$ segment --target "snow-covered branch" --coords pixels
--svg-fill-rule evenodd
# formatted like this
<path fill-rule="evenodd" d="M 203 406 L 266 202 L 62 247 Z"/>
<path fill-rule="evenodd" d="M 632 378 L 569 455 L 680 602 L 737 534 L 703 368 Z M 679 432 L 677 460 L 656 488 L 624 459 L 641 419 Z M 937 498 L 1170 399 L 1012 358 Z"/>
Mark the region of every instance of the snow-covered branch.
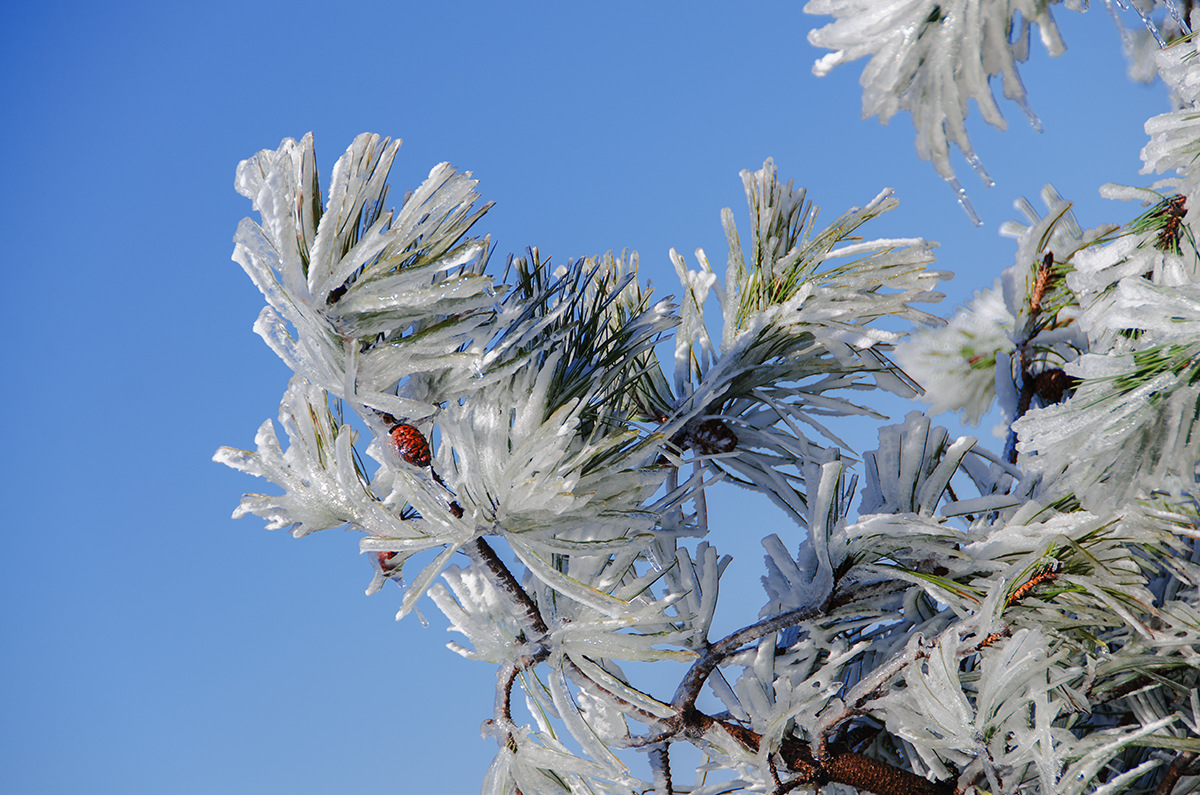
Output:
<path fill-rule="evenodd" d="M 1190 38 L 1156 57 L 1182 108 L 1147 122 L 1146 169 L 1177 174 L 1149 188 L 1104 187 L 1106 194 L 1151 205 L 1129 224 L 1081 228 L 1067 201 L 1047 186 L 1045 216 L 1022 202 L 1026 222 L 1004 227 L 1017 242 L 1016 263 L 946 322 L 920 307 L 941 299 L 930 240 L 862 237 L 872 220 L 898 205 L 890 189 L 821 228 L 807 190 L 780 181 L 773 161 L 741 174 L 751 221 L 747 238 L 722 214 L 730 254 L 723 282 L 699 249 L 695 271 L 673 250 L 680 300 L 654 296 L 631 252 L 552 265 L 536 248 L 494 270 L 488 240 L 469 235 L 486 210 L 470 177 L 443 163 L 393 208 L 386 178 L 399 146 L 371 134 L 355 139 L 322 189 L 310 135 L 242 162 L 235 183 L 261 217 L 239 225 L 234 256 L 266 298 L 256 330 L 294 372 L 277 417 L 259 427 L 254 451 L 219 449 L 215 460 L 272 482 L 282 494 L 246 494 L 234 515 L 254 514 L 298 537 L 337 526 L 358 530 L 373 574 L 368 593 L 397 582 L 402 617 L 427 594 L 456 634 L 451 650 L 493 668 L 497 687 L 486 731 L 499 748 L 482 786 L 487 793 L 810 792 L 830 785 L 883 795 L 1183 792 L 1196 785 L 1200 728 L 1200 256 L 1195 245 L 1200 59 Z M 809 10 L 838 17 L 812 38 L 838 51 L 822 67 L 869 54 L 865 102 L 881 119 L 911 109 L 925 154 L 944 172 L 949 141 L 972 153 L 962 123 L 970 96 L 993 123 L 1001 121 L 987 79 L 1002 74 L 1006 95 L 1026 104 L 1016 69 L 1033 22 L 1052 52 L 1061 47 L 1047 2 L 810 2 Z M 744 487 L 791 519 L 795 531 L 765 537 L 764 597 L 724 639 L 709 638 L 729 563 L 706 508 L 725 483 Z M 869 399 L 880 388 L 977 421 L 998 401 L 1011 442 L 1006 452 L 951 433 L 920 411 L 879 429 L 878 446 L 855 461 L 838 435 L 839 421 L 884 420 Z M 695 745 L 706 757 L 689 785 L 671 746 Z M 644 672 L 682 662 L 673 690 Z"/>

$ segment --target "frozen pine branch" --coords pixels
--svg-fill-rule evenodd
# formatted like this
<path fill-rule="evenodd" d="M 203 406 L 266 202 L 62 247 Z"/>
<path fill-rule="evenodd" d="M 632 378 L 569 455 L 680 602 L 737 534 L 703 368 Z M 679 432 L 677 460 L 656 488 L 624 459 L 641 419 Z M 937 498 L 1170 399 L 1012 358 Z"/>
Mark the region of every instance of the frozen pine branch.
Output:
<path fill-rule="evenodd" d="M 1000 76 L 1005 96 L 1017 103 L 1037 130 L 1042 126 L 1032 109 L 1016 65 L 1028 58 L 1030 24 L 1037 24 L 1044 45 L 1052 56 L 1061 54 L 1065 48 L 1047 0 L 928 0 L 924 2 L 864 2 L 860 0 L 813 0 L 804 7 L 807 13 L 834 16 L 837 20 L 809 34 L 810 44 L 835 51 L 817 61 L 812 71 L 818 75 L 826 74 L 837 65 L 866 56 L 872 57 L 863 71 L 863 117 L 876 116 L 885 124 L 899 111 L 909 111 L 917 131 L 917 155 L 933 163 L 939 174 L 952 185 L 972 220 L 980 224 L 950 164 L 950 144 L 956 145 L 989 187 L 992 182 L 971 145 L 965 123 L 969 98 L 975 101 L 986 122 L 1003 130 L 1007 125 L 989 84 L 991 76 Z"/>
<path fill-rule="evenodd" d="M 679 299 L 656 296 L 640 278 L 636 253 L 554 262 L 535 248 L 499 267 L 472 229 L 486 210 L 470 177 L 444 163 L 394 205 L 386 177 L 399 145 L 369 134 L 355 140 L 322 187 L 310 135 L 242 162 L 235 183 L 261 217 L 240 224 L 234 256 L 266 298 L 255 329 L 294 372 L 274 422 L 261 425 L 253 452 L 221 448 L 216 460 L 271 482 L 277 494 L 246 494 L 236 511 L 298 536 L 339 526 L 357 530 L 371 568 L 370 594 L 397 582 L 401 617 L 427 594 L 456 634 L 449 646 L 496 680 L 485 732 L 498 746 L 482 787 L 486 793 L 867 792 L 875 795 L 1185 793 L 1200 784 L 1200 507 L 1196 465 L 1200 455 L 1200 262 L 1193 224 L 1200 61 L 1189 38 L 1155 57 L 1181 108 L 1147 122 L 1146 169 L 1175 174 L 1147 188 L 1104 187 L 1106 195 L 1147 205 L 1128 224 L 1084 228 L 1053 187 L 1003 230 L 1017 242 L 1014 265 L 946 322 L 921 307 L 940 299 L 933 243 L 918 237 L 865 239 L 871 221 L 897 204 L 890 190 L 822 225 L 806 190 L 780 181 L 773 161 L 741 175 L 751 222 L 746 235 L 723 213 L 729 252 L 723 279 L 698 249 L 695 269 L 672 250 Z M 990 73 L 1023 100 L 1015 72 L 1030 21 L 1052 34 L 1047 3 L 809 4 L 840 18 L 816 37 L 843 47 L 842 59 L 874 53 L 868 90 L 883 117 L 907 106 L 951 139 L 970 147 L 947 103 L 972 95 L 991 114 Z M 745 620 L 722 639 L 710 634 L 730 558 L 718 551 L 728 528 L 711 526 L 706 506 L 732 485 L 791 518 L 794 532 L 766 536 L 763 604 L 735 606 Z M 979 420 L 996 401 L 1011 442 L 1005 451 L 953 434 L 917 410 L 892 425 L 871 404 L 880 388 Z M 846 418 L 880 420 L 877 448 L 856 455 L 838 435 Z M 637 663 L 683 663 L 673 690 L 647 684 Z M 683 743 L 703 752 L 699 771 L 686 770 L 672 750 Z M 968 56 L 949 81 L 939 47 Z"/>
<path fill-rule="evenodd" d="M 1031 28 L 1036 25 L 1042 45 L 1051 56 L 1061 56 L 1067 48 L 1051 10 L 1056 4 L 1076 13 L 1088 10 L 1085 0 L 809 0 L 805 7 L 806 13 L 836 18 L 808 35 L 810 44 L 833 51 L 814 62 L 813 73 L 822 77 L 841 64 L 869 56 L 861 77 L 863 118 L 877 116 L 884 125 L 899 111 L 908 111 L 916 129 L 916 150 L 921 159 L 930 161 L 954 191 L 961 205 L 976 226 L 981 223 L 950 161 L 951 147 L 957 147 L 988 188 L 994 184 L 974 150 L 967 127 L 968 101 L 973 100 L 985 122 L 1002 130 L 1008 125 L 995 96 L 991 78 L 998 77 L 1005 98 L 1016 103 L 1035 130 L 1043 129 L 1027 94 L 1017 65 L 1029 58 Z M 1106 1 L 1122 37 L 1132 76 L 1147 82 L 1155 76 L 1154 58 L 1165 41 L 1177 39 L 1189 29 L 1183 18 L 1192 3 L 1173 0 L 1136 0 L 1128 5 L 1120 0 Z M 1131 31 L 1114 9 L 1114 2 L 1123 10 L 1133 10 L 1136 29 Z M 1195 88 L 1183 89 L 1167 76 L 1171 90 L 1194 94 Z"/>

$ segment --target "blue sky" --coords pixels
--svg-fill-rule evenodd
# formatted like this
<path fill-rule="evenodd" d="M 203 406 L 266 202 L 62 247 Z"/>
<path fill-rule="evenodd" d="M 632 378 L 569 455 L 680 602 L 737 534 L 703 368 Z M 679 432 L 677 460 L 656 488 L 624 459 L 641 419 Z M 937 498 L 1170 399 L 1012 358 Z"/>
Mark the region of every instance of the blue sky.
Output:
<path fill-rule="evenodd" d="M 1139 210 L 1098 198 L 1101 183 L 1149 184 L 1139 172 L 1144 119 L 1168 109 L 1163 89 L 1129 84 L 1116 30 L 1101 6 L 1084 15 L 1056 11 L 1070 51 L 1051 61 L 1035 42 L 1024 80 L 1047 132 L 1034 134 L 1015 105 L 1003 104 L 1011 129 L 999 134 L 972 117 L 976 149 L 998 184 L 985 190 L 960 157 L 956 167 L 986 225 L 972 228 L 933 168 L 916 158 L 907 114 L 885 126 L 860 119 L 859 62 L 815 79 L 806 33 L 826 20 L 802 15 L 800 3 L 499 4 L 475 3 L 162 3 L 48 3 L 14 5 L 0 30 L 3 271 L 12 288 L 0 319 L 6 340 L 4 505 L 0 584 L 0 790 L 12 793 L 296 793 L 475 792 L 495 748 L 478 733 L 492 707 L 493 671 L 447 652 L 442 616 L 425 600 L 430 626 L 393 621 L 399 590 L 363 597 L 371 572 L 353 534 L 329 531 L 297 541 L 252 519 L 229 519 L 241 494 L 264 485 L 210 461 L 218 445 L 251 446 L 256 426 L 275 415 L 288 373 L 250 329 L 262 303 L 231 255 L 234 229 L 251 207 L 232 187 L 237 161 L 313 130 L 322 172 L 364 130 L 405 139 L 391 177 L 398 197 L 443 159 L 474 173 L 494 209 L 476 226 L 496 243 L 495 264 L 533 244 L 557 260 L 631 248 L 663 295 L 675 291 L 667 250 L 704 248 L 722 271 L 726 250 L 718 212 L 727 206 L 746 217 L 738 171 L 774 157 L 782 177 L 806 186 L 827 220 L 893 186 L 902 206 L 864 231 L 877 237 L 921 236 L 942 242 L 939 267 L 957 272 L 943 314 L 1012 264 L 1016 244 L 995 234 L 1016 200 L 1051 182 L 1072 201 L 1083 226 L 1130 219 Z M 712 500 L 717 548 L 735 552 L 722 627 L 753 621 L 760 605 L 761 534 L 778 531 L 792 547 L 799 536 L 769 506 L 721 491 Z M 913 407 L 891 403 L 894 418 Z"/>

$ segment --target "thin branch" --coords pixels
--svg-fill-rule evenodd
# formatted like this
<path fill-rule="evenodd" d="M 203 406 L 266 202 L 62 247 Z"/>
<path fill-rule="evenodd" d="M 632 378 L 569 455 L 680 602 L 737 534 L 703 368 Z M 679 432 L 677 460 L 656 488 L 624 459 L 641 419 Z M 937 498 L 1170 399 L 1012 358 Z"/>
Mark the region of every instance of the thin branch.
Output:
<path fill-rule="evenodd" d="M 950 782 L 935 782 L 884 762 L 857 753 L 840 751 L 822 759 L 815 756 L 809 744 L 794 737 L 784 737 L 779 753 L 789 770 L 798 775 L 790 780 L 777 785 L 776 793 L 786 793 L 800 786 L 819 788 L 828 783 L 841 783 L 877 795 L 954 795 L 954 784 Z M 758 752 L 762 737 L 749 729 L 722 721 L 714 721 L 710 718 L 711 723 L 717 724 L 751 751 Z"/>
<path fill-rule="evenodd" d="M 539 639 L 549 634 L 549 629 L 542 618 L 537 606 L 491 547 L 483 538 L 479 537 L 462 548 L 473 561 L 482 565 L 493 575 L 494 583 L 514 600 L 532 631 L 533 639 Z"/>
<path fill-rule="evenodd" d="M 654 792 L 658 795 L 674 795 L 669 758 L 669 742 L 663 742 L 650 749 L 649 760 L 654 780 Z"/>
<path fill-rule="evenodd" d="M 497 684 L 494 709 L 495 719 L 504 731 L 510 733 L 515 726 L 512 720 L 511 711 L 511 693 L 512 687 L 518 674 L 518 666 L 511 662 L 506 664 L 497 670 Z"/>
<path fill-rule="evenodd" d="M 679 735 L 678 727 L 670 730 L 640 737 L 634 736 L 629 736 L 623 739 L 610 741 L 610 745 L 614 747 L 638 749 L 639 748 L 646 748 L 669 741 Z"/>
<path fill-rule="evenodd" d="M 682 712 L 694 706 L 704 683 L 718 665 L 725 659 L 734 654 L 747 644 L 768 635 L 822 615 L 827 606 L 815 607 L 810 606 L 796 609 L 763 620 L 735 632 L 713 645 L 694 663 L 682 680 L 671 704 Z"/>
<path fill-rule="evenodd" d="M 1189 775 L 1195 774 L 1191 769 L 1198 753 L 1190 751 L 1185 751 L 1178 754 L 1168 767 L 1164 776 L 1155 791 L 1154 795 L 1171 795 L 1178 781 L 1185 773 Z"/>
<path fill-rule="evenodd" d="M 623 712 L 632 715 L 641 722 L 649 726 L 655 726 L 663 723 L 664 719 L 638 707 L 627 700 L 615 694 L 591 677 L 572 660 L 564 655 L 563 660 L 563 671 L 577 684 L 590 686 L 601 692 L 617 706 Z"/>
<path fill-rule="evenodd" d="M 842 723 L 851 718 L 863 713 L 863 708 L 867 702 L 877 697 L 890 680 L 911 663 L 928 655 L 923 636 L 918 632 L 903 652 L 877 668 L 857 683 L 847 694 L 845 699 L 832 699 L 829 707 L 817 720 L 812 730 L 818 741 L 817 754 L 818 758 L 825 758 L 828 754 L 827 741 L 831 733 Z M 836 705 L 841 704 L 840 710 Z"/>

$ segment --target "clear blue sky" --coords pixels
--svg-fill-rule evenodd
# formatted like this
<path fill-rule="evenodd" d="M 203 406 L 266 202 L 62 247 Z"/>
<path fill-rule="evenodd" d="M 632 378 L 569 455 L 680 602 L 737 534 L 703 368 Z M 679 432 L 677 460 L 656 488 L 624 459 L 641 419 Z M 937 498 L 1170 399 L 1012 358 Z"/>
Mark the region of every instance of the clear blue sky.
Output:
<path fill-rule="evenodd" d="M 827 221 L 891 185 L 901 209 L 865 229 L 879 237 L 919 235 L 942 242 L 940 267 L 956 271 L 945 313 L 1012 264 L 1015 244 L 995 233 L 1016 198 L 1055 183 L 1086 226 L 1132 218 L 1136 209 L 1099 199 L 1100 183 L 1149 184 L 1138 172 L 1146 117 L 1168 110 L 1163 89 L 1129 84 L 1115 29 L 1101 6 L 1082 16 L 1057 8 L 1069 53 L 1051 61 L 1036 42 L 1024 79 L 1047 132 L 1032 133 L 1019 110 L 1006 102 L 1007 134 L 973 125 L 977 149 L 998 185 L 986 191 L 959 157 L 957 167 L 986 225 L 974 229 L 930 166 L 916 158 L 907 114 L 884 126 L 860 119 L 859 62 L 817 80 L 805 34 L 827 20 L 804 16 L 799 2 L 557 4 L 447 3 L 226 3 L 49 3 L 9 6 L 0 33 L 3 273 L 11 288 L 1 314 L 7 363 L 2 491 L 6 513 L 0 544 L 0 791 L 7 793 L 475 793 L 495 746 L 478 734 L 492 708 L 493 671 L 447 652 L 440 613 L 423 601 L 431 626 L 393 621 L 399 590 L 363 597 L 371 572 L 353 534 L 329 531 L 301 540 L 229 516 L 242 493 L 265 485 L 210 461 L 218 445 L 250 446 L 257 425 L 275 415 L 288 373 L 251 330 L 261 298 L 231 256 L 234 228 L 251 208 L 232 188 L 237 161 L 313 130 L 323 173 L 360 131 L 405 139 L 391 179 L 400 197 L 443 159 L 474 173 L 495 208 L 476 226 L 498 245 L 494 264 L 532 244 L 559 260 L 631 247 L 663 294 L 675 291 L 667 250 L 704 248 L 722 272 L 726 251 L 718 213 L 726 205 L 746 217 L 738 171 L 774 156 L 782 175 L 808 187 Z M 793 547 L 798 534 L 767 506 L 720 492 L 713 500 L 717 548 L 735 552 L 722 628 L 753 620 L 761 604 L 759 536 L 775 530 Z"/>

